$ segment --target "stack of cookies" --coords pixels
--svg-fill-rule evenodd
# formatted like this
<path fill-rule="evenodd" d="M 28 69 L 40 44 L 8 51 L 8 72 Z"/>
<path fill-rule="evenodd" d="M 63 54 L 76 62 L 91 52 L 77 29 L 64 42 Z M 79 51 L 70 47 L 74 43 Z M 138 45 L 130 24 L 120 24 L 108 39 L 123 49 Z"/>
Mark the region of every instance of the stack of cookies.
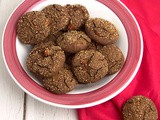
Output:
<path fill-rule="evenodd" d="M 87 9 L 83 6 L 78 4 L 74 5 L 69 5 L 63 6 L 55 4 L 46 7 L 41 11 L 32 11 L 25 14 L 19 19 L 17 27 L 17 32 L 18 38 L 21 42 L 25 44 L 29 44 L 33 46 L 32 50 L 29 54 L 26 63 L 28 70 L 34 74 L 40 81 L 44 87 L 51 92 L 57 94 L 63 94 L 68 92 L 74 89 L 77 84 L 84 84 L 96 82 L 105 76 L 113 74 L 119 71 L 122 67 L 124 63 L 124 56 L 122 52 L 115 44 L 118 41 L 119 35 L 118 31 L 114 25 L 110 22 L 101 18 L 91 18 Z"/>

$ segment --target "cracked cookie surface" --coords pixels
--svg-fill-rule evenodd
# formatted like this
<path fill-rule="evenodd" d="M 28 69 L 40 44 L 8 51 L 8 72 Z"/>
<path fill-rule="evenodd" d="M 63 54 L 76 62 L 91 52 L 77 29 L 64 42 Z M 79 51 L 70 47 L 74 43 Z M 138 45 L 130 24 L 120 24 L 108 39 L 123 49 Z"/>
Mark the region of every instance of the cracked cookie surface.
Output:
<path fill-rule="evenodd" d="M 88 36 L 96 42 L 101 44 L 104 45 L 116 43 L 119 37 L 118 31 L 112 23 L 106 20 L 99 18 L 92 18 L 88 20 L 87 21 L 85 24 L 85 30 Z"/>
<path fill-rule="evenodd" d="M 45 88 L 51 92 L 57 94 L 63 94 L 68 92 L 74 89 L 77 84 L 77 82 L 73 74 L 69 68 L 67 67 L 62 68 L 57 74 L 56 74 L 49 78 L 46 78 L 42 80 L 42 83 Z"/>
<path fill-rule="evenodd" d="M 83 6 L 78 4 L 73 5 L 69 5 L 69 4 L 64 7 L 66 7 L 70 17 L 69 23 L 67 27 L 67 30 L 78 30 L 84 25 L 86 21 L 89 17 L 89 13 L 87 9 Z"/>
<path fill-rule="evenodd" d="M 94 50 L 83 50 L 81 51 L 74 56 L 72 60 L 73 71 L 79 83 L 92 83 L 97 81 L 104 77 L 108 72 L 108 65 L 107 61 L 103 55 L 99 52 Z"/>
<path fill-rule="evenodd" d="M 97 48 L 99 52 L 100 52 L 104 55 L 106 60 L 107 60 L 108 64 L 108 70 L 109 68 L 108 73 L 109 74 L 113 74 L 119 71 L 122 67 L 124 63 L 124 56 L 122 52 L 116 45 L 112 44 L 110 45 L 102 46 L 98 46 Z"/>
<path fill-rule="evenodd" d="M 62 6 L 57 4 L 52 4 L 54 5 L 50 5 L 46 7 L 42 10 L 46 15 L 46 17 L 50 19 L 51 21 L 51 25 L 50 23 L 51 29 L 51 33 L 54 34 L 60 31 L 61 30 L 65 29 L 68 24 L 69 20 L 69 15 L 65 7 Z"/>
<path fill-rule="evenodd" d="M 123 106 L 122 112 L 123 116 L 123 120 L 158 120 L 158 114 L 157 109 L 155 105 L 152 100 L 140 95 L 139 96 L 135 96 L 128 100 Z"/>
<path fill-rule="evenodd" d="M 69 32 L 62 34 L 57 40 L 57 44 L 66 52 L 73 53 L 80 52 L 78 51 L 83 50 L 87 48 L 91 41 L 91 40 L 84 32 L 80 31 L 69 31 Z"/>
<path fill-rule="evenodd" d="M 43 12 L 35 11 L 31 11 L 33 12 L 29 12 L 24 15 L 19 19 L 17 27 L 17 35 L 19 39 L 22 43 L 29 44 L 37 44 L 44 41 L 47 36 L 48 36 L 50 32 L 50 28 L 49 23 L 50 25 L 50 20 L 47 18 L 46 18 L 44 13 Z"/>
<path fill-rule="evenodd" d="M 50 41 L 46 43 L 43 43 L 36 45 L 33 49 L 29 54 L 29 55 L 27 59 L 27 67 L 30 71 L 36 75 L 41 78 L 46 77 L 50 77 L 54 74 L 52 73 L 57 73 L 63 66 L 65 61 L 65 57 L 64 52 L 59 46 L 54 46 L 52 42 L 53 41 Z"/>

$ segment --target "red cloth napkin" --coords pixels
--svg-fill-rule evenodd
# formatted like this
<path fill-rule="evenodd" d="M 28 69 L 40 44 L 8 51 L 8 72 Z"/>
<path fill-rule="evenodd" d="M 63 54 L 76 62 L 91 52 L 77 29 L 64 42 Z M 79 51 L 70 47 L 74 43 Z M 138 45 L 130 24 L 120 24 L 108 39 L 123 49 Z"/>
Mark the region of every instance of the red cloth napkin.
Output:
<path fill-rule="evenodd" d="M 136 95 L 143 95 L 153 100 L 156 105 L 157 108 L 159 113 L 159 120 L 160 120 L 160 89 L 159 91 L 160 85 L 160 0 L 120 0 L 129 8 L 136 18 L 139 24 L 142 31 L 144 42 L 144 52 L 142 62 L 139 70 L 137 74 L 131 83 L 125 90 L 115 97 L 109 101 L 99 105 L 93 107 L 81 109 L 78 109 L 78 114 L 79 120 L 121 120 L 122 118 L 121 112 L 122 110 L 122 106 L 126 101 L 128 99 Z"/>

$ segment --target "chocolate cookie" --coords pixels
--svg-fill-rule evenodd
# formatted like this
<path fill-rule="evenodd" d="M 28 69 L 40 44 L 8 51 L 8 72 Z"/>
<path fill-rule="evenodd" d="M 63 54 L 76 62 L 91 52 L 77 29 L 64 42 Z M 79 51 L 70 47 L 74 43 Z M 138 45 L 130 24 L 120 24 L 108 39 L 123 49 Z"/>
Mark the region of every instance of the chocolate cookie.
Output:
<path fill-rule="evenodd" d="M 89 13 L 87 9 L 83 6 L 78 4 L 74 5 L 68 5 L 70 4 L 66 5 L 67 10 L 70 16 L 70 20 L 68 25 L 67 28 L 69 30 L 78 30 L 84 25 L 86 21 L 89 17 Z"/>
<path fill-rule="evenodd" d="M 80 31 L 69 31 L 71 32 L 67 32 L 62 35 L 57 39 L 57 44 L 66 52 L 73 53 L 80 52 L 78 51 L 82 50 L 86 49 L 91 41 L 90 39 L 84 32 Z"/>
<path fill-rule="evenodd" d="M 52 34 L 56 33 L 65 28 L 66 28 L 67 24 L 68 26 L 69 19 L 69 15 L 65 7 L 61 6 L 62 5 L 52 4 L 54 5 L 50 5 L 46 7 L 42 10 L 46 15 L 47 18 L 51 19 L 51 32 Z"/>
<path fill-rule="evenodd" d="M 122 111 L 123 116 L 123 120 L 158 120 L 158 114 L 157 109 L 155 105 L 152 101 L 152 100 L 140 95 L 139 96 L 135 96 L 127 101 L 124 105 Z"/>
<path fill-rule="evenodd" d="M 17 34 L 19 39 L 22 43 L 29 44 L 37 44 L 45 40 L 45 38 L 49 35 L 50 31 L 50 27 L 49 26 L 50 22 L 48 18 L 46 18 L 44 13 L 43 12 L 35 11 L 31 11 L 33 12 L 29 12 L 24 15 L 19 19 L 17 27 Z"/>
<path fill-rule="evenodd" d="M 117 42 L 119 35 L 117 30 L 113 24 L 106 20 L 99 18 L 94 18 L 96 19 L 91 19 L 87 20 L 87 22 L 85 24 L 85 30 L 88 36 L 92 39 L 98 43 L 102 44 L 103 45 L 111 44 Z"/>
<path fill-rule="evenodd" d="M 67 67 L 62 68 L 57 74 L 56 74 L 49 78 L 46 78 L 42 80 L 42 83 L 45 88 L 51 92 L 57 94 L 63 94 L 68 92 L 74 89 L 77 83 L 77 82 L 73 74 L 69 68 Z"/>
<path fill-rule="evenodd" d="M 92 83 L 97 81 L 104 77 L 108 72 L 108 64 L 105 58 L 100 52 L 93 50 L 83 50 L 81 51 L 74 56 L 72 60 L 73 71 L 78 81 L 78 82 L 83 83 Z"/>
<path fill-rule="evenodd" d="M 52 42 L 53 41 L 50 41 L 46 43 L 43 43 L 36 45 L 30 53 L 27 59 L 27 68 L 33 73 L 38 76 L 42 78 L 43 77 L 50 77 L 54 74 L 52 73 L 57 73 L 63 66 L 65 61 L 65 57 L 64 52 L 59 46 L 54 46 Z"/>
<path fill-rule="evenodd" d="M 109 68 L 108 73 L 109 74 L 113 74 L 119 71 L 122 67 L 124 63 L 124 56 L 122 52 L 116 45 L 112 44 L 111 45 L 107 45 L 102 47 L 103 46 L 100 46 L 97 48 L 99 52 L 100 52 L 104 55 L 106 60 L 107 60 L 108 64 L 108 70 Z"/>

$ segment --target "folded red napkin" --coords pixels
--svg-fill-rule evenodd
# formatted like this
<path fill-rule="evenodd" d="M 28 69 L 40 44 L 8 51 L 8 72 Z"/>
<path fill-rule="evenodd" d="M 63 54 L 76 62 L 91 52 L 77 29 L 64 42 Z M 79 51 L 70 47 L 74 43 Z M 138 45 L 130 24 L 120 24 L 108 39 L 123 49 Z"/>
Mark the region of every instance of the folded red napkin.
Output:
<path fill-rule="evenodd" d="M 99 105 L 93 107 L 81 109 L 78 109 L 78 114 L 79 120 L 120 120 L 122 119 L 121 110 L 122 112 L 122 107 L 126 100 L 136 95 L 143 95 L 153 100 L 156 105 L 157 108 L 159 113 L 159 120 L 160 120 L 160 67 L 160 5 L 160 0 L 153 0 L 155 1 L 149 0 L 120 0 L 129 8 L 136 18 L 139 24 L 142 31 L 144 41 L 144 52 L 142 62 L 139 70 L 137 74 L 129 86 L 122 92 L 111 100 Z"/>

